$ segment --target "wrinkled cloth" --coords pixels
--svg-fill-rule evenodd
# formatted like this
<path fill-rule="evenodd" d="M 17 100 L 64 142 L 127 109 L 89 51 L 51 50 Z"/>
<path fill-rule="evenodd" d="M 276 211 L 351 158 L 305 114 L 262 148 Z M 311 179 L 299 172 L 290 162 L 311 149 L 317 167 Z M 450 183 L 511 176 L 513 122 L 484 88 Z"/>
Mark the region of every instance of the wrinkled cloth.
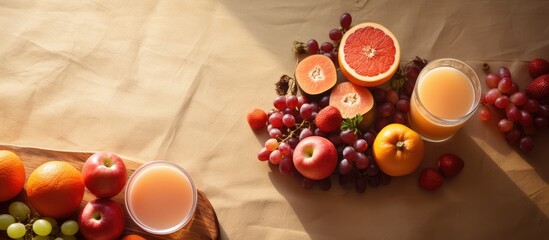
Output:
<path fill-rule="evenodd" d="M 534 151 L 525 154 L 508 145 L 497 129 L 495 120 L 483 123 L 476 115 L 449 141 L 442 143 L 426 143 L 426 157 L 419 169 L 435 167 L 438 156 L 446 152 L 456 153 L 465 160 L 465 168 L 457 178 L 447 180 L 437 192 L 422 191 L 418 186 L 419 170 L 406 177 L 393 178 L 389 185 L 376 188 L 369 187 L 364 194 L 357 194 L 353 188 L 342 188 L 334 176 L 331 190 L 303 189 L 295 178 L 284 176 L 277 169 L 257 160 L 257 154 L 267 137 L 265 131 L 253 132 L 246 123 L 246 113 L 253 108 L 270 109 L 275 96 L 274 83 L 284 74 L 292 75 L 297 60 L 291 49 L 294 40 L 305 42 L 312 37 L 320 42 L 329 41 L 328 30 L 339 27 L 339 17 L 344 11 L 352 14 L 353 24 L 369 21 L 378 22 L 392 31 L 400 42 L 402 65 L 417 56 L 430 60 L 446 57 L 458 58 L 469 64 L 483 81 L 482 63 L 488 63 L 493 71 L 500 66 L 508 66 L 522 90 L 531 79 L 527 71 L 527 61 L 538 57 L 549 58 L 549 2 L 544 0 L 384 1 L 369 0 L 341 1 L 322 0 L 282 1 L 265 0 L 251 1 L 224 0 L 178 1 L 25 1 L 3 0 L 0 6 L 0 144 L 70 151 L 110 151 L 132 160 L 144 162 L 159 159 L 176 162 L 188 170 L 199 188 L 208 196 L 219 218 L 222 239 L 546 239 L 549 234 L 549 131 L 537 131 Z"/>

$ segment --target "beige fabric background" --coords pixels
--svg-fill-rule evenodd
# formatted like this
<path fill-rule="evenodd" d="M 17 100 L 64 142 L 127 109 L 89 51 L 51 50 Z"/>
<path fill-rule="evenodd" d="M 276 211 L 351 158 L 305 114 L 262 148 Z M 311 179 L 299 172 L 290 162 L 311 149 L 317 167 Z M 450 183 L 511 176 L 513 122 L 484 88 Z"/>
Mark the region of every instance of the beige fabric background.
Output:
<path fill-rule="evenodd" d="M 295 58 L 290 49 L 293 40 L 328 40 L 327 32 L 338 25 L 341 12 L 350 12 L 355 22 L 376 21 L 391 29 L 400 41 L 403 63 L 417 55 L 430 60 L 443 57 L 457 58 L 469 63 L 482 78 L 481 64 L 488 61 L 493 68 L 506 65 L 523 88 L 529 80 L 525 63 L 536 57 L 549 58 L 549 0 L 384 1 L 338 1 L 326 0 L 276 1 L 272 0 L 240 1 L 235 0 L 111 1 L 98 0 L 42 1 L 2 0 L 0 6 L 0 143 L 72 151 L 112 151 L 135 161 L 162 159 L 176 162 L 188 169 L 200 189 L 206 193 L 218 214 L 224 239 L 546 239 L 549 234 L 549 130 L 536 137 L 536 149 L 528 154 L 522 154 L 507 145 L 492 123 L 483 123 L 475 116 L 451 141 L 440 144 L 427 144 L 427 155 L 422 167 L 434 166 L 437 156 L 444 152 L 458 153 L 466 160 L 466 167 L 461 175 L 436 192 L 424 192 L 417 187 L 418 174 L 394 179 L 389 186 L 367 190 L 365 194 L 357 194 L 351 189 L 343 189 L 335 182 L 331 191 L 305 190 L 295 181 L 256 159 L 256 154 L 266 138 L 265 134 L 255 135 L 246 124 L 245 115 L 252 107 L 269 108 L 274 97 L 273 84 L 283 74 L 292 74 Z"/>

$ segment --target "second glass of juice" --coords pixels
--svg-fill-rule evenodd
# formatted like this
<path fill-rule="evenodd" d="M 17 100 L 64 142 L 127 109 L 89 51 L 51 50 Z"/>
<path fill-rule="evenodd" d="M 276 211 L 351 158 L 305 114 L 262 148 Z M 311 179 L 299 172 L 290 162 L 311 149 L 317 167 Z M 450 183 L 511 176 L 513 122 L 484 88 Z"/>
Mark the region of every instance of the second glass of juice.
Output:
<path fill-rule="evenodd" d="M 128 212 L 133 221 L 140 227 L 147 232 L 159 235 L 163 235 L 172 233 L 184 227 L 191 219 L 194 213 L 197 203 L 197 190 L 190 175 L 181 167 L 177 164 L 164 161 L 153 161 L 144 164 L 133 173 L 128 182 L 125 195 L 125 201 Z"/>
<path fill-rule="evenodd" d="M 425 141 L 438 142 L 444 141 L 452 137 L 471 116 L 475 111 L 479 104 L 481 96 L 481 85 L 477 75 L 468 65 L 461 61 L 449 58 L 445 58 L 430 62 L 420 73 L 418 77 L 411 97 L 410 104 L 409 120 L 412 128 L 422 136 Z"/>

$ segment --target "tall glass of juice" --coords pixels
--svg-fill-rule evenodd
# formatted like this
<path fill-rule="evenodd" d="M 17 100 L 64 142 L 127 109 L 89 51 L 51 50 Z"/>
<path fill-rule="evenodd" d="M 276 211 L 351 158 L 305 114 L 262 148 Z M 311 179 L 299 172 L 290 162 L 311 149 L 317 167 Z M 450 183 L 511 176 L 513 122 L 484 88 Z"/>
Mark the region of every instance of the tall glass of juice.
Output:
<path fill-rule="evenodd" d="M 194 213 L 197 203 L 197 190 L 190 175 L 183 168 L 176 164 L 165 161 L 153 161 L 144 164 L 133 173 L 128 182 L 125 193 L 125 202 L 127 210 L 132 220 L 140 227 L 147 232 L 159 235 L 163 235 L 172 233 L 184 227 L 191 219 Z"/>
<path fill-rule="evenodd" d="M 410 100 L 410 107 L 409 118 L 411 127 L 423 137 L 426 141 L 437 142 L 445 141 L 453 136 L 474 113 L 479 104 L 481 96 L 481 85 L 477 75 L 468 65 L 461 61 L 449 58 L 445 58 L 432 61 L 420 72 Z"/>

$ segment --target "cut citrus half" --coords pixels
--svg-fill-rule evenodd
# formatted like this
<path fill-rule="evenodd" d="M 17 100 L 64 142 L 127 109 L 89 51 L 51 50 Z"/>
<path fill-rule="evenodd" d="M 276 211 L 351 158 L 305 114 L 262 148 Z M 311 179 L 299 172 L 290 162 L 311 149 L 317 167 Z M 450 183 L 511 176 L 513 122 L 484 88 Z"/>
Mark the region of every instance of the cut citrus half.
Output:
<path fill-rule="evenodd" d="M 336 84 L 337 80 L 337 75 L 335 65 L 331 59 L 321 54 L 315 54 L 307 57 L 298 63 L 296 67 L 295 74 L 296 80 L 301 90 L 308 94 L 315 95 L 325 92 L 330 89 Z"/>
<path fill-rule="evenodd" d="M 341 70 L 348 80 L 358 85 L 370 87 L 378 86 L 384 83 L 392 77 L 398 68 L 400 60 L 400 46 L 394 34 L 380 24 L 371 22 L 366 22 L 357 25 L 348 30 L 344 35 L 341 41 L 338 54 L 338 58 Z"/>
<path fill-rule="evenodd" d="M 342 117 L 351 119 L 359 115 L 363 116 L 362 122 L 359 126 L 360 130 L 367 130 L 373 122 L 375 118 L 374 100 L 373 96 L 367 88 L 356 85 L 350 82 L 342 82 L 335 86 L 330 94 L 329 100 L 329 104 L 336 107 L 341 113 Z"/>

